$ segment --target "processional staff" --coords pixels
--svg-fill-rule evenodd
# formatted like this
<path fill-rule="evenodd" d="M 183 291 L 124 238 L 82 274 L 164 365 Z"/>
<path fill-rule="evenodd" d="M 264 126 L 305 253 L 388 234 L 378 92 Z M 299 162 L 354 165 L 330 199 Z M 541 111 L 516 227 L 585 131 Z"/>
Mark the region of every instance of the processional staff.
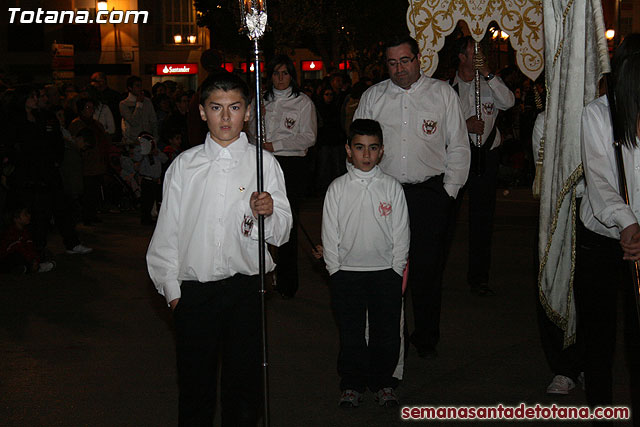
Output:
<path fill-rule="evenodd" d="M 474 78 L 475 100 L 475 111 L 477 120 L 482 120 L 482 112 L 480 80 L 480 70 L 484 65 L 484 59 L 481 55 L 479 42 L 474 40 Z M 476 134 L 475 141 L 472 141 L 473 149 L 477 152 L 476 161 L 473 166 L 475 170 L 474 172 L 479 175 L 484 172 L 485 162 L 485 151 L 483 148 L 482 134 Z"/>
<path fill-rule="evenodd" d="M 256 100 L 255 104 L 256 112 L 256 118 L 262 118 L 262 105 L 260 71 L 260 52 L 259 41 L 266 31 L 267 19 L 267 0 L 239 0 L 242 30 L 246 33 L 250 40 L 254 41 L 255 86 Z M 270 423 L 269 414 L 267 334 L 266 327 L 265 293 L 265 245 L 264 216 L 260 214 L 258 218 L 260 291 L 262 322 L 262 334 L 264 405 L 264 426 L 268 427 Z M 264 141 L 264 123 L 262 119 L 257 119 L 256 124 L 256 130 L 257 192 L 264 192 L 263 169 L 263 153 L 262 149 Z"/>

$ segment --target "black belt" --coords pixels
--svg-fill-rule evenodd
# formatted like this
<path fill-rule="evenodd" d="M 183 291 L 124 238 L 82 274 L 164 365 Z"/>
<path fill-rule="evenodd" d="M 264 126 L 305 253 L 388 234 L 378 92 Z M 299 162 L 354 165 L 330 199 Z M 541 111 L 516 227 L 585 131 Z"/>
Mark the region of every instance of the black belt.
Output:
<path fill-rule="evenodd" d="M 402 185 L 404 189 L 411 188 L 425 188 L 433 186 L 438 184 L 443 185 L 444 173 L 427 178 L 425 181 L 417 183 L 403 183 Z"/>

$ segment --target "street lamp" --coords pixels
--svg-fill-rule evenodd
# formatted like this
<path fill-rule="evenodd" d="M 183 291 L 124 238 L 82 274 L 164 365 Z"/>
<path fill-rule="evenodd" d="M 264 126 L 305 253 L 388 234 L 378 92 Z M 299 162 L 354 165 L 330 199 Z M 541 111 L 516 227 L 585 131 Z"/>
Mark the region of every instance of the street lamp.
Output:
<path fill-rule="evenodd" d="M 262 103 L 260 73 L 260 52 L 259 41 L 266 31 L 267 19 L 267 0 L 239 0 L 239 4 L 242 30 L 247 34 L 248 38 L 254 42 L 255 86 L 256 99 L 255 103 L 256 133 L 257 192 L 264 192 L 263 171 L 263 162 L 264 126 L 262 111 Z M 265 298 L 265 246 L 264 215 L 258 215 L 259 264 L 260 292 L 262 316 L 263 383 L 264 391 L 263 395 L 264 403 L 263 407 L 264 413 L 264 426 L 269 427 L 268 367 Z"/>
<path fill-rule="evenodd" d="M 107 11 L 108 9 L 108 4 L 107 0 L 101 0 L 97 1 L 97 9 L 101 11 Z"/>
<path fill-rule="evenodd" d="M 182 36 L 180 34 L 176 34 L 172 37 L 174 38 L 174 43 L 177 44 L 181 44 L 182 42 Z"/>
<path fill-rule="evenodd" d="M 611 29 L 608 29 L 605 33 L 605 35 L 606 39 L 610 41 L 614 39 L 616 33 L 615 30 Z"/>

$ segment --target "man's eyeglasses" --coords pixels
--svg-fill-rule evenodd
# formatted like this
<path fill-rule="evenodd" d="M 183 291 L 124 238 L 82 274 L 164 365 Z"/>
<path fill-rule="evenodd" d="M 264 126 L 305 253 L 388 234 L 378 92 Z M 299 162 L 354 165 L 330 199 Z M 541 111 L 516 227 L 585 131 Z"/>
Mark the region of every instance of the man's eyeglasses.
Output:
<path fill-rule="evenodd" d="M 413 58 L 405 57 L 403 57 L 398 60 L 392 59 L 387 61 L 387 65 L 390 67 L 395 67 L 399 64 L 400 64 L 404 66 L 414 61 L 417 57 L 415 54 Z"/>

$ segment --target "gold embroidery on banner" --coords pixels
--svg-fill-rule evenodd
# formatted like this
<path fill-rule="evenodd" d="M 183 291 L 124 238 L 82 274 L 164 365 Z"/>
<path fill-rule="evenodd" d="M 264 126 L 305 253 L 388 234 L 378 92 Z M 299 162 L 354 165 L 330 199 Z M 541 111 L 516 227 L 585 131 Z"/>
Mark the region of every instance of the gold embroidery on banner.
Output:
<path fill-rule="evenodd" d="M 467 23 L 475 39 L 479 41 L 483 37 L 490 22 L 497 21 L 501 29 L 511 36 L 510 43 L 517 53 L 517 62 L 523 72 L 534 81 L 544 68 L 542 30 L 542 0 L 410 0 L 407 15 L 407 23 L 412 35 L 416 38 L 420 47 L 422 71 L 431 76 L 438 64 L 438 51 L 444 46 L 444 37 L 453 31 L 458 21 L 463 20 Z"/>
<path fill-rule="evenodd" d="M 566 18 L 574 2 L 574 0 L 570 0 L 565 9 L 563 13 L 562 25 L 563 33 L 563 37 L 559 44 L 558 48 L 554 56 L 553 64 L 555 67 L 555 64 L 561 53 L 563 47 L 564 41 L 565 28 Z"/>
<path fill-rule="evenodd" d="M 575 187 L 583 175 L 583 167 L 581 163 L 571 174 L 560 191 L 550 229 L 549 238 L 545 248 L 543 256 L 540 262 L 538 277 L 538 288 L 540 301 L 548 317 L 560 328 L 566 332 L 568 325 L 568 319 L 559 313 L 554 311 L 548 302 L 541 288 L 542 277 L 548 258 L 553 238 L 558 222 L 558 216 L 565 198 L 568 192 L 572 190 L 571 197 L 572 233 L 571 244 L 571 276 L 569 286 L 569 291 L 567 297 L 567 307 L 569 307 L 573 293 L 573 287 L 575 268 L 576 234 L 575 226 L 576 222 L 576 208 Z M 575 342 L 575 334 L 565 338 L 565 346 Z"/>

